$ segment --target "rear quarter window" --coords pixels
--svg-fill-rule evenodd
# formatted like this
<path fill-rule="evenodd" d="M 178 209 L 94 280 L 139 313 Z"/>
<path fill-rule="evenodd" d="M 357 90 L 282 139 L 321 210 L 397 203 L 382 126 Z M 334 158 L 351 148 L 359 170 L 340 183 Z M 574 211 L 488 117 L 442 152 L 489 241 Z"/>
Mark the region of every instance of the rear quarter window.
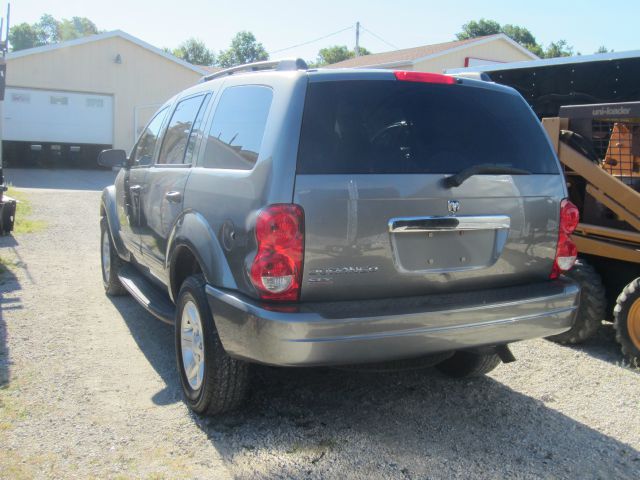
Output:
<path fill-rule="evenodd" d="M 473 165 L 490 164 L 524 169 L 536 174 L 559 174 L 559 169 L 551 148 L 537 119 L 520 96 L 506 92 L 465 85 L 443 85 L 409 82 L 373 81 L 335 81 L 310 83 L 307 90 L 299 148 L 297 170 L 299 174 L 427 173 L 438 174 L 455 173 Z"/>
<path fill-rule="evenodd" d="M 273 97 L 273 91 L 270 87 L 255 85 L 229 87 L 224 90 L 215 111 L 214 117 L 207 136 L 204 156 L 202 162 L 203 167 L 215 168 L 248 170 L 252 169 L 258 158 Z"/>

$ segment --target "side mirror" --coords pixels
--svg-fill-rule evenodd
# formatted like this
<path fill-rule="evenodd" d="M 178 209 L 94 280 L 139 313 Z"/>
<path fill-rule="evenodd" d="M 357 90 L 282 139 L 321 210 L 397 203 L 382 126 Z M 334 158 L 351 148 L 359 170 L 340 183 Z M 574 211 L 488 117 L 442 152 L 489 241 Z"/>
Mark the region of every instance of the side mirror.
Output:
<path fill-rule="evenodd" d="M 101 166 L 109 168 L 118 167 L 125 167 L 127 164 L 127 159 L 125 150 L 115 149 L 102 150 L 98 156 L 97 164 Z"/>

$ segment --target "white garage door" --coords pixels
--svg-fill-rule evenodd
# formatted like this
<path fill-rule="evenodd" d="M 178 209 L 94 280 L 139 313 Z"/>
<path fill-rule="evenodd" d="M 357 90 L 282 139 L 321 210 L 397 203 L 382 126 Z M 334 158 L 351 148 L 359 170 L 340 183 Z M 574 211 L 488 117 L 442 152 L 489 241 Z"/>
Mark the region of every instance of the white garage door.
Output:
<path fill-rule="evenodd" d="M 92 144 L 113 144 L 113 96 L 82 93 L 8 87 L 5 94 L 4 111 L 3 140 L 13 141 Z"/>

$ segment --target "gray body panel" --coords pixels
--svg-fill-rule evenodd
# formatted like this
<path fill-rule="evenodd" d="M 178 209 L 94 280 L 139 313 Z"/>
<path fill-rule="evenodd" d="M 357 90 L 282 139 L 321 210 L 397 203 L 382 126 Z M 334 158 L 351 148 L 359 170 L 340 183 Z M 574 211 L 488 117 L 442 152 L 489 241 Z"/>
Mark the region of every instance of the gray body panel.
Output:
<path fill-rule="evenodd" d="M 302 300 L 310 301 L 416 295 L 431 293 L 449 292 L 539 281 L 548 278 L 555 254 L 560 201 L 565 195 L 561 175 L 504 176 L 486 175 L 472 177 L 458 188 L 446 189 L 441 186 L 443 175 L 301 175 L 297 177 L 294 201 L 305 209 L 305 263 L 302 294 Z M 433 233 L 417 232 L 391 233 L 387 223 L 395 217 L 411 217 L 448 216 L 448 200 L 458 200 L 460 208 L 458 214 L 467 216 L 502 215 L 510 218 L 510 229 L 501 231 L 493 229 Z"/>
<path fill-rule="evenodd" d="M 248 278 L 247 269 L 255 255 L 256 247 L 253 232 L 253 223 L 258 211 L 266 205 L 277 203 L 288 203 L 292 201 L 295 178 L 297 143 L 290 140 L 299 136 L 304 97 L 307 81 L 306 76 L 300 72 L 291 72 L 286 74 L 261 73 L 251 74 L 251 84 L 270 86 L 273 90 L 273 98 L 268 120 L 256 166 L 251 170 L 238 170 L 194 167 L 189 178 L 184 197 L 184 210 L 197 212 L 206 220 L 215 236 L 215 240 L 224 253 L 225 266 L 213 265 L 217 272 L 227 268 L 232 273 L 232 277 L 217 274 L 207 279 L 211 285 L 223 288 L 237 288 L 246 294 L 255 295 L 255 290 Z M 225 79 L 224 88 L 247 84 L 247 77 L 238 76 Z M 205 149 L 200 147 L 200 157 L 196 165 L 200 164 Z M 209 112 L 206 125 L 210 124 L 213 112 Z"/>
<path fill-rule="evenodd" d="M 117 187 L 118 183 L 122 182 L 122 176 L 120 173 L 116 178 L 114 185 L 106 187 L 102 192 L 101 201 L 101 210 L 104 212 L 111 237 L 118 255 L 125 260 L 129 261 L 131 257 L 130 251 L 124 243 L 121 234 L 121 223 L 118 214 L 118 204 L 116 197 L 118 189 Z"/>
<path fill-rule="evenodd" d="M 571 281 L 565 279 L 522 286 L 469 293 L 349 302 L 331 302 L 302 304 L 293 312 L 270 308 L 236 293 L 207 287 L 209 301 L 220 337 L 227 352 L 233 357 L 272 365 L 303 366 L 366 363 L 416 357 L 440 352 L 503 344 L 562 333 L 571 327 L 579 298 L 579 288 Z"/>
<path fill-rule="evenodd" d="M 141 254 L 144 262 L 156 277 L 167 283 L 168 279 L 168 273 L 165 267 L 165 260 L 167 252 L 167 242 L 177 220 L 183 210 L 183 197 L 186 184 L 192 169 L 186 166 L 155 166 L 149 168 L 142 184 L 142 190 L 140 194 L 141 212 L 141 218 L 138 232 Z M 170 196 L 176 193 L 181 194 L 178 201 L 170 200 Z"/>

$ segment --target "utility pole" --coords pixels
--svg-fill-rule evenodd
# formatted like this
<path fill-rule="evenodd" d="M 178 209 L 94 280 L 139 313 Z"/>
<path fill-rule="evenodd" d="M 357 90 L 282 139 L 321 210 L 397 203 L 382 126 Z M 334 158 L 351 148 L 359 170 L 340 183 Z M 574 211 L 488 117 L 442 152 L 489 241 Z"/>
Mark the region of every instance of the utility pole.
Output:
<path fill-rule="evenodd" d="M 2 108 L 4 103 L 4 99 L 6 82 L 6 55 L 8 48 L 9 18 L 11 6 L 7 5 L 7 13 L 6 22 L 0 18 L 0 235 L 4 235 L 10 233 L 13 229 L 16 207 L 16 200 L 4 195 L 6 188 L 3 177 L 2 150 L 2 142 L 3 115 Z M 7 29 L 5 34 L 3 26 Z"/>
<path fill-rule="evenodd" d="M 0 188 L 4 189 L 3 166 L 3 157 L 2 152 L 3 148 L 3 109 L 6 81 L 6 54 L 8 50 L 8 39 L 10 15 L 10 4 L 8 4 L 7 9 L 6 24 L 3 19 L 0 19 Z M 6 35 L 4 35 L 3 26 L 6 26 Z M 2 198 L 2 193 L 0 193 L 0 201 Z"/>
<path fill-rule="evenodd" d="M 360 21 L 356 22 L 356 33 L 355 52 L 355 56 L 358 57 L 360 56 L 359 42 L 360 30 Z"/>

